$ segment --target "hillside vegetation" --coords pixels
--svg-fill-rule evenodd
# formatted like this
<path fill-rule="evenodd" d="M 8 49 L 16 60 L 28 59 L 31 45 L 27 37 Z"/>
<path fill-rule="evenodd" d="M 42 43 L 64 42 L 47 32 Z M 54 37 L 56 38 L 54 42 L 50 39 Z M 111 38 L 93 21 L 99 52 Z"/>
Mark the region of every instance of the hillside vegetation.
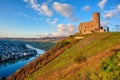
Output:
<path fill-rule="evenodd" d="M 71 38 L 65 38 L 67 39 L 63 39 L 57 42 L 56 45 L 49 50 L 47 51 L 36 59 L 20 69 L 21 70 L 17 70 L 13 75 L 8 78 L 8 80 L 22 80 L 36 71 L 43 67 L 54 59 L 61 54 L 67 49 L 71 47 L 71 46 L 77 42 L 79 41 Z"/>
<path fill-rule="evenodd" d="M 21 80 L 25 79 L 26 80 L 118 80 L 120 79 L 119 75 L 120 77 L 120 33 L 116 33 L 97 33 L 84 35 L 80 35 L 78 34 L 72 35 L 64 40 L 62 40 L 59 42 L 52 48 L 44 54 L 29 64 L 24 67 L 9 78 L 9 80 L 15 80 L 13 79 Z M 74 38 L 80 36 L 84 37 L 83 39 L 77 40 Z"/>

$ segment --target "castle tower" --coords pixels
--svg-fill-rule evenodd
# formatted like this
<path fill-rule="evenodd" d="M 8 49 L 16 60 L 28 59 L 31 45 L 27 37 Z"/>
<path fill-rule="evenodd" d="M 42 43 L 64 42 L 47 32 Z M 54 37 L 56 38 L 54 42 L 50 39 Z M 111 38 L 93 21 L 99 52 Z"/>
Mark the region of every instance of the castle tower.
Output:
<path fill-rule="evenodd" d="M 79 28 L 79 33 L 85 34 L 97 32 L 105 32 L 105 31 L 102 26 L 102 29 L 100 26 L 100 13 L 98 12 L 95 13 L 93 13 L 92 17 L 92 21 L 86 22 L 84 22 L 80 23 Z M 109 31 L 109 29 L 106 30 Z"/>
<path fill-rule="evenodd" d="M 97 11 L 96 13 L 93 13 L 92 18 L 92 20 L 94 24 L 94 28 L 99 30 L 100 28 L 100 15 Z"/>

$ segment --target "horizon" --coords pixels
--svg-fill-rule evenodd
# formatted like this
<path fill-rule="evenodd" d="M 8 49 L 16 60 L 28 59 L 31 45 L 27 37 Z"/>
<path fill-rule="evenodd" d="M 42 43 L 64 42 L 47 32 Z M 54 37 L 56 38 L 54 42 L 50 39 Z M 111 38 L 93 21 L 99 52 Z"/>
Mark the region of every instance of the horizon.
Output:
<path fill-rule="evenodd" d="M 81 22 L 85 22 L 93 20 L 92 19 L 92 13 L 96 12 L 100 12 L 101 26 L 108 27 L 110 28 L 110 32 L 119 32 L 120 30 L 120 1 L 118 0 L 95 0 L 94 2 L 89 0 L 80 0 L 82 1 L 76 0 L 77 1 L 67 0 L 11 0 L 13 1 L 7 0 L 1 0 L 0 3 L 0 16 L 1 14 L 0 23 L 0 38 L 35 38 L 50 37 L 54 37 L 67 36 L 78 32 L 78 27 Z"/>
<path fill-rule="evenodd" d="M 0 39 L 33 39 L 46 38 L 56 38 L 65 37 L 67 36 L 54 36 L 48 37 L 50 36 L 46 37 L 27 37 L 29 38 L 23 37 L 0 37 Z"/>

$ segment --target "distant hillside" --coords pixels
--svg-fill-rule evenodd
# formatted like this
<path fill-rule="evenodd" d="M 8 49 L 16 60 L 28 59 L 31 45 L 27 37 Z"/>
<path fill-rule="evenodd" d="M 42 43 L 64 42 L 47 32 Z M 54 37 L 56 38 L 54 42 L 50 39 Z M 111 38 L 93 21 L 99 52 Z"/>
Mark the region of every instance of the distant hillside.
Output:
<path fill-rule="evenodd" d="M 20 41 L 25 41 L 34 42 L 32 41 L 37 42 L 56 42 L 61 39 L 66 38 L 64 37 L 45 37 L 43 38 L 0 38 L 0 40 L 7 40 Z"/>
<path fill-rule="evenodd" d="M 8 79 L 9 80 L 24 80 L 22 79 L 29 80 L 120 80 L 120 33 L 114 32 L 112 33 L 98 33 L 83 35 L 78 34 L 72 35 L 65 39 L 60 41 L 52 48 L 41 56 L 36 59 L 29 64 L 24 67 L 20 70 L 19 70 Z"/>

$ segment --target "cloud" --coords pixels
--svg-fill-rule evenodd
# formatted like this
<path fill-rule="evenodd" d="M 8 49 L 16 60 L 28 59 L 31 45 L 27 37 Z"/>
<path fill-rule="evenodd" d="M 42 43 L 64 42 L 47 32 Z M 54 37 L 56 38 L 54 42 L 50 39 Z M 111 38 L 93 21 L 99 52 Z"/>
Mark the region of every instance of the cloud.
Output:
<path fill-rule="evenodd" d="M 44 34 L 35 35 L 40 38 L 45 37 L 60 37 L 61 35 L 57 33 L 42 33 Z"/>
<path fill-rule="evenodd" d="M 114 18 L 112 17 L 116 16 L 117 12 L 116 9 L 112 9 L 114 10 L 104 11 L 103 16 L 104 18 L 109 19 Z"/>
<path fill-rule="evenodd" d="M 62 33 L 66 31 L 66 30 L 64 26 L 66 26 L 64 24 L 60 24 L 56 27 L 58 28 L 58 32 L 61 32 Z"/>
<path fill-rule="evenodd" d="M 106 4 L 107 0 L 101 0 L 98 4 L 98 6 L 102 9 L 104 9 L 104 5 Z"/>
<path fill-rule="evenodd" d="M 23 1 L 30 4 L 28 5 L 32 6 L 30 7 L 39 13 L 40 15 L 43 14 L 49 17 L 52 16 L 53 12 L 48 8 L 47 4 L 45 4 L 45 3 L 41 5 L 37 3 L 37 0 L 25 0 Z"/>
<path fill-rule="evenodd" d="M 58 28 L 58 32 L 62 35 L 66 35 L 67 36 L 71 34 L 75 34 L 73 33 L 77 32 L 77 27 L 75 25 L 69 24 L 64 25 L 66 24 L 60 24 L 56 27 Z"/>
<path fill-rule="evenodd" d="M 25 2 L 29 2 L 29 0 L 22 0 Z"/>
<path fill-rule="evenodd" d="M 53 9 L 58 13 L 61 15 L 62 15 L 68 18 L 71 17 L 74 11 L 73 7 L 71 5 L 67 4 L 63 4 L 58 2 L 54 2 L 53 5 Z"/>
<path fill-rule="evenodd" d="M 40 19 L 35 17 L 31 18 L 36 21 L 39 21 Z"/>
<path fill-rule="evenodd" d="M 29 18 L 31 17 L 27 14 L 24 14 L 24 16 Z"/>
<path fill-rule="evenodd" d="M 118 24 L 113 25 L 114 27 L 114 31 L 118 31 L 119 33 L 120 29 L 120 25 Z"/>
<path fill-rule="evenodd" d="M 72 6 L 68 4 L 64 4 L 57 2 L 53 2 L 53 0 L 47 0 L 43 2 L 40 4 L 36 1 L 38 0 L 24 0 L 24 2 L 29 3 L 29 6 L 34 10 L 38 12 L 38 14 L 43 15 L 47 15 L 45 16 L 51 17 L 53 15 L 53 11 L 55 11 L 59 14 L 67 18 L 68 18 L 73 21 L 77 21 L 79 19 L 73 16 L 73 14 L 74 10 Z M 55 21 L 53 22 L 50 23 L 53 24 L 57 22 Z M 51 3 L 52 1 L 52 8 L 51 5 L 48 4 Z"/>
<path fill-rule="evenodd" d="M 6 35 L 0 32 L 0 38 L 4 38 L 5 36 Z"/>
<path fill-rule="evenodd" d="M 49 22 L 51 20 L 47 18 L 46 21 Z"/>
<path fill-rule="evenodd" d="M 119 26 L 118 24 L 113 26 L 118 27 L 120 28 L 120 25 Z"/>
<path fill-rule="evenodd" d="M 27 14 L 25 14 L 21 12 L 18 13 L 19 16 L 23 16 L 28 18 L 32 17 Z"/>
<path fill-rule="evenodd" d="M 34 35 L 41 38 L 42 37 L 48 37 L 50 35 L 47 33 L 43 33 L 45 34 Z"/>
<path fill-rule="evenodd" d="M 50 10 L 49 9 L 47 5 L 46 4 L 42 4 L 41 7 L 42 12 L 43 11 L 45 15 L 50 16 L 48 17 L 52 16 L 53 12 Z"/>
<path fill-rule="evenodd" d="M 67 33 L 70 32 L 74 32 L 76 26 L 72 25 L 73 24 L 69 24 L 63 25 L 65 24 L 59 24 L 57 27 L 59 32 L 63 32 Z"/>
<path fill-rule="evenodd" d="M 103 12 L 102 16 L 107 19 L 110 19 L 116 16 L 118 16 L 119 19 L 120 6 L 120 4 L 118 5 L 117 6 L 117 7 L 111 10 L 105 11 Z"/>
<path fill-rule="evenodd" d="M 46 22 L 47 22 L 52 25 L 54 25 L 58 22 L 58 18 L 54 18 L 53 21 L 50 21 L 49 17 L 48 19 L 47 17 Z"/>
<path fill-rule="evenodd" d="M 120 11 L 120 3 L 117 7 L 118 11 Z"/>
<path fill-rule="evenodd" d="M 86 6 L 85 6 L 82 8 L 86 11 L 90 10 L 90 6 L 88 5 Z"/>
<path fill-rule="evenodd" d="M 73 34 L 77 32 L 77 27 L 75 25 L 69 24 L 58 24 L 57 27 L 57 32 L 49 33 L 39 34 L 41 35 L 35 35 L 38 37 L 54 37 L 67 36 Z M 48 19 L 47 19 L 48 21 L 50 20 Z"/>
<path fill-rule="evenodd" d="M 101 21 L 101 26 L 106 27 L 108 26 L 109 22 L 103 21 Z"/>

